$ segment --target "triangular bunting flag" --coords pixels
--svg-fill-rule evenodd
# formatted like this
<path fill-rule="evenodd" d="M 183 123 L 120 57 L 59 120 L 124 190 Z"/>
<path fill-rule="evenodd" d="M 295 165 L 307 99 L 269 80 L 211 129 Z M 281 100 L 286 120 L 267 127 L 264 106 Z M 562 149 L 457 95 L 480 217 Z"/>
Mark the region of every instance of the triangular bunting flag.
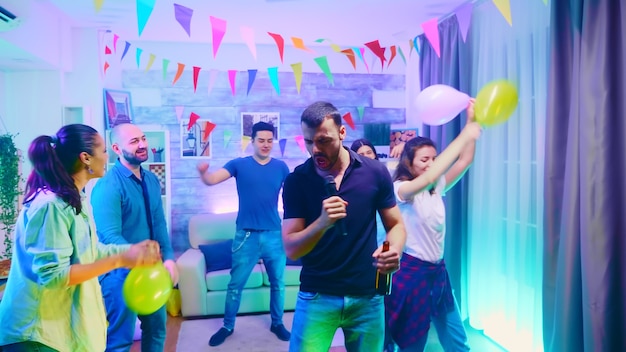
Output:
<path fill-rule="evenodd" d="M 494 4 L 509 24 L 511 27 L 512 25 L 512 20 L 511 13 L 510 4 L 509 0 L 492 0 Z"/>
<path fill-rule="evenodd" d="M 108 55 L 112 53 L 111 49 L 107 46 L 105 48 L 105 55 Z"/>
<path fill-rule="evenodd" d="M 138 48 L 136 48 L 136 64 L 138 69 L 140 66 L 140 61 L 143 50 L 144 49 Z"/>
<path fill-rule="evenodd" d="M 410 51 L 409 56 L 410 58 L 412 54 L 412 52 L 413 50 L 415 45 L 415 41 L 417 37 L 417 35 L 413 40 L 409 40 Z"/>
<path fill-rule="evenodd" d="M 294 76 L 297 90 L 298 94 L 300 94 L 302 79 L 303 72 L 302 71 L 302 63 L 293 63 L 295 64 L 291 64 L 292 69 L 294 73 Z"/>
<path fill-rule="evenodd" d="M 208 88 L 207 92 L 209 96 L 213 88 L 218 75 L 219 71 L 215 69 L 212 69 L 210 72 L 210 76 Z"/>
<path fill-rule="evenodd" d="M 145 69 L 146 72 L 149 71 L 154 62 L 156 58 L 157 57 L 153 54 L 150 54 L 149 59 L 147 65 Z"/>
<path fill-rule="evenodd" d="M 284 40 L 281 35 L 268 32 L 268 36 L 269 34 L 275 41 L 278 48 L 279 53 L 281 61 L 281 63 L 284 63 L 283 59 L 284 49 Z"/>
<path fill-rule="evenodd" d="M 236 91 L 235 82 L 237 71 L 235 70 L 228 70 L 228 76 L 232 94 L 234 96 Z"/>
<path fill-rule="evenodd" d="M 390 56 L 388 64 L 387 68 L 391 64 L 393 60 L 396 56 L 396 46 L 394 45 L 390 47 L 391 54 L 391 58 Z"/>
<path fill-rule="evenodd" d="M 368 66 L 367 62 L 364 57 L 364 48 L 359 48 L 360 55 L 359 55 L 363 62 L 366 67 L 366 71 L 369 73 L 370 72 L 369 68 L 369 64 Z"/>
<path fill-rule="evenodd" d="M 331 85 L 334 85 L 334 80 L 327 61 L 327 57 L 326 56 L 322 56 L 314 59 L 314 60 L 322 70 L 323 72 L 326 76 Z"/>
<path fill-rule="evenodd" d="M 232 131 L 230 130 L 224 130 L 223 135 L 223 148 L 226 149 L 227 149 L 232 137 Z"/>
<path fill-rule="evenodd" d="M 338 53 L 342 50 L 339 45 L 332 43 L 331 42 L 330 46 L 332 49 L 334 51 Z"/>
<path fill-rule="evenodd" d="M 119 39 L 119 36 L 116 34 L 114 34 L 113 39 L 113 51 L 116 52 L 117 52 L 117 43 Z"/>
<path fill-rule="evenodd" d="M 127 53 L 129 49 L 131 44 L 127 41 L 125 43 L 125 47 L 122 54 L 122 55 L 120 59 L 120 63 L 123 60 Z"/>
<path fill-rule="evenodd" d="M 359 121 L 362 121 L 364 113 L 364 108 L 363 106 L 359 106 L 358 108 L 357 106 L 358 117 L 359 115 Z"/>
<path fill-rule="evenodd" d="M 251 137 L 249 136 L 242 136 L 241 141 L 241 150 L 242 152 L 246 150 L 247 147 L 251 141 Z"/>
<path fill-rule="evenodd" d="M 211 16 L 210 15 L 210 20 L 212 31 L 213 58 L 215 58 L 218 50 L 220 46 L 226 31 L 227 24 L 226 20 L 224 20 Z"/>
<path fill-rule="evenodd" d="M 348 48 L 341 51 L 341 53 L 345 54 L 346 56 L 349 60 L 355 70 L 356 70 L 356 63 L 355 54 L 353 50 L 353 49 Z"/>
<path fill-rule="evenodd" d="M 170 61 L 167 59 L 163 59 L 162 62 L 162 72 L 163 80 L 165 80 L 167 75 L 168 66 Z"/>
<path fill-rule="evenodd" d="M 187 127 L 187 131 L 190 131 L 191 129 L 196 123 L 200 117 L 199 115 L 193 112 L 191 112 L 189 119 L 188 125 Z"/>
<path fill-rule="evenodd" d="M 270 78 L 272 84 L 277 94 L 280 95 L 280 87 L 278 79 L 278 67 L 272 67 L 268 68 L 268 74 Z"/>
<path fill-rule="evenodd" d="M 406 66 L 406 59 L 401 47 L 399 45 L 398 48 L 398 52 L 404 63 Z"/>
<path fill-rule="evenodd" d="M 467 37 L 468 30 L 469 30 L 472 13 L 473 6 L 472 2 L 468 2 L 463 5 L 456 11 L 456 15 L 463 42 L 465 42 Z"/>
<path fill-rule="evenodd" d="M 184 6 L 179 4 L 174 4 L 175 14 L 175 19 L 182 27 L 188 35 L 189 37 L 191 36 L 190 31 L 190 27 L 191 21 L 193 14 L 193 9 Z"/>
<path fill-rule="evenodd" d="M 182 63 L 178 63 L 177 71 L 173 80 L 172 85 L 175 85 L 176 83 L 180 78 L 184 70 L 185 66 L 186 65 Z"/>
<path fill-rule="evenodd" d="M 434 18 L 425 22 L 421 25 L 424 31 L 424 33 L 434 50 L 437 56 L 437 57 L 441 57 L 440 50 L 440 44 L 438 28 L 437 21 L 438 23 L 438 18 Z"/>
<path fill-rule="evenodd" d="M 184 106 L 176 106 L 175 109 L 177 120 L 180 123 L 184 109 Z"/>
<path fill-rule="evenodd" d="M 344 120 L 350 126 L 352 130 L 355 130 L 355 125 L 350 112 L 347 112 L 342 116 Z"/>
<path fill-rule="evenodd" d="M 284 157 L 284 155 L 287 139 L 283 139 L 285 138 L 279 140 L 279 144 L 281 153 L 281 157 Z"/>
<path fill-rule="evenodd" d="M 138 25 L 138 36 L 140 37 L 149 18 L 153 10 L 156 0 L 136 0 L 137 21 Z"/>
<path fill-rule="evenodd" d="M 413 42 L 417 55 L 420 55 L 421 57 L 421 52 L 418 40 L 419 36 L 416 36 L 413 40 Z"/>
<path fill-rule="evenodd" d="M 196 92 L 198 79 L 201 68 L 202 67 L 194 66 L 193 69 L 193 87 L 194 93 Z"/>
<path fill-rule="evenodd" d="M 209 121 L 205 122 L 205 123 L 203 135 L 203 140 L 208 140 L 208 138 L 209 136 L 216 126 L 217 125 Z"/>
<path fill-rule="evenodd" d="M 101 9 L 103 4 L 104 0 L 96 0 L 92 1 L 94 2 L 95 11 L 96 13 L 100 12 Z"/>
<path fill-rule="evenodd" d="M 304 138 L 302 135 L 298 135 L 294 137 L 294 138 L 297 144 L 300 148 L 300 149 L 303 153 L 307 153 L 307 151 L 305 145 Z"/>
<path fill-rule="evenodd" d="M 249 93 L 252 87 L 255 80 L 256 76 L 258 70 L 254 69 L 249 69 L 248 72 L 248 82 L 247 93 L 245 94 L 249 95 Z"/>
<path fill-rule="evenodd" d="M 107 71 L 110 66 L 108 62 L 105 62 L 104 67 L 104 73 L 105 75 Z"/>
<path fill-rule="evenodd" d="M 386 49 L 381 47 L 378 40 L 374 40 L 365 44 L 366 48 L 367 47 L 380 59 L 381 63 L 381 71 L 384 67 L 384 63 L 386 59 L 384 55 L 385 50 Z"/>
<path fill-rule="evenodd" d="M 303 50 L 309 52 L 313 52 L 312 50 L 308 48 L 304 45 L 304 41 L 300 38 L 296 37 L 291 37 L 292 42 L 295 48 Z"/>
<path fill-rule="evenodd" d="M 256 61 L 257 57 L 256 46 L 254 39 L 255 38 L 253 29 L 249 27 L 244 27 L 243 25 L 240 29 L 241 35 L 253 56 Z"/>

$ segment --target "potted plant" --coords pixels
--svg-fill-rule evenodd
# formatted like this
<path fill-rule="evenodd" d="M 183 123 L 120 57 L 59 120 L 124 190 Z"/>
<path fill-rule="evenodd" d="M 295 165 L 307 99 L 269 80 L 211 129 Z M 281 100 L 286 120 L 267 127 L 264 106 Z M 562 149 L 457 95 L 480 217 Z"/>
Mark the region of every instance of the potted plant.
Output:
<path fill-rule="evenodd" d="M 19 209 L 20 182 L 21 180 L 19 169 L 20 156 L 14 140 L 15 135 L 7 134 L 0 135 L 0 232 L 3 236 L 2 243 L 0 247 L 4 247 L 4 251 L 0 251 L 0 277 L 5 276 L 10 266 L 10 261 L 12 254 L 14 228 L 16 223 Z"/>

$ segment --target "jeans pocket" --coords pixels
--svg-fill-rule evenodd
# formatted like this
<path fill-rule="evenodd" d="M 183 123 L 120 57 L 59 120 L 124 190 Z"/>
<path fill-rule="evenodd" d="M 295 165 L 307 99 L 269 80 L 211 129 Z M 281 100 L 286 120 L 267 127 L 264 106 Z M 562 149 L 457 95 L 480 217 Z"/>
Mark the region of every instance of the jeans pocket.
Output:
<path fill-rule="evenodd" d="M 232 253 L 234 253 L 241 249 L 244 245 L 246 241 L 251 234 L 249 231 L 236 231 L 235 236 L 232 243 Z"/>
<path fill-rule="evenodd" d="M 310 301 L 315 300 L 319 297 L 319 293 L 313 292 L 298 291 L 298 298 L 304 300 Z"/>

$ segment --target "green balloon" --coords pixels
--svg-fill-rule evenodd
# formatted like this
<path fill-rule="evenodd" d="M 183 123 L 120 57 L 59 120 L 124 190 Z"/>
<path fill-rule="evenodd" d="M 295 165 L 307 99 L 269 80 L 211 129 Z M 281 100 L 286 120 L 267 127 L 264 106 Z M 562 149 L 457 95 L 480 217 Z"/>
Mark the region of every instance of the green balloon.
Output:
<path fill-rule="evenodd" d="M 480 123 L 483 126 L 492 126 L 506 121 L 511 115 L 517 107 L 518 103 L 518 95 L 516 87 L 507 80 L 498 80 L 489 83 L 481 89 L 476 98 L 474 106 L 476 122 Z"/>
<path fill-rule="evenodd" d="M 154 313 L 166 304 L 171 294 L 173 285 L 169 273 L 162 263 L 151 266 L 134 267 L 129 273 L 123 285 L 123 296 L 128 308 L 140 315 L 148 315 Z"/>

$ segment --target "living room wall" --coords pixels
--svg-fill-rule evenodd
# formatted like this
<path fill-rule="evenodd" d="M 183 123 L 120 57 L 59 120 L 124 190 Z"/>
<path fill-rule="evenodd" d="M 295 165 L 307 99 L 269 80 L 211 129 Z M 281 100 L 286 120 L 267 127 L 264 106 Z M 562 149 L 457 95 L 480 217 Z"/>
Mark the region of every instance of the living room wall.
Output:
<path fill-rule="evenodd" d="M 193 88 L 192 71 L 185 71 L 176 84 L 172 84 L 174 73 L 170 71 L 164 79 L 160 71 L 124 70 L 122 74 L 122 89 L 132 91 L 134 122 L 146 129 L 166 129 L 170 132 L 171 182 L 171 208 L 172 240 L 175 251 L 181 252 L 188 248 L 187 227 L 190 216 L 202 213 L 219 213 L 237 210 L 238 204 L 235 181 L 231 179 L 221 184 L 209 187 L 200 181 L 196 167 L 200 161 L 210 162 L 210 171 L 215 171 L 231 159 L 252 154 L 252 147 L 248 145 L 242 152 L 240 113 L 245 112 L 280 112 L 279 139 L 286 139 L 284 154 L 277 142 L 274 147 L 272 156 L 285 160 L 291 171 L 308 158 L 308 154 L 302 150 L 294 138 L 300 134 L 300 115 L 309 104 L 319 100 L 332 102 L 343 114 L 350 112 L 355 125 L 354 130 L 349 127 L 345 144 L 349 146 L 352 140 L 363 137 L 364 125 L 374 123 L 405 124 L 405 108 L 396 102 L 405 100 L 405 76 L 401 74 L 333 74 L 335 84 L 331 84 L 323 73 L 303 73 L 301 91 L 297 91 L 293 72 L 279 72 L 280 94 L 276 92 L 267 73 L 259 72 L 248 95 L 248 71 L 239 71 L 235 82 L 236 92 L 232 93 L 226 72 L 220 70 L 210 92 L 208 80 L 199 80 L 195 94 Z M 176 113 L 176 107 L 183 107 L 182 120 L 188 119 L 192 112 L 217 125 L 211 133 L 212 145 L 212 157 L 208 159 L 181 158 L 181 126 Z M 229 143 L 225 144 L 225 131 L 232 136 Z M 361 118 L 358 110 L 361 106 L 364 110 Z M 283 209 L 280 201 L 278 209 Z"/>

